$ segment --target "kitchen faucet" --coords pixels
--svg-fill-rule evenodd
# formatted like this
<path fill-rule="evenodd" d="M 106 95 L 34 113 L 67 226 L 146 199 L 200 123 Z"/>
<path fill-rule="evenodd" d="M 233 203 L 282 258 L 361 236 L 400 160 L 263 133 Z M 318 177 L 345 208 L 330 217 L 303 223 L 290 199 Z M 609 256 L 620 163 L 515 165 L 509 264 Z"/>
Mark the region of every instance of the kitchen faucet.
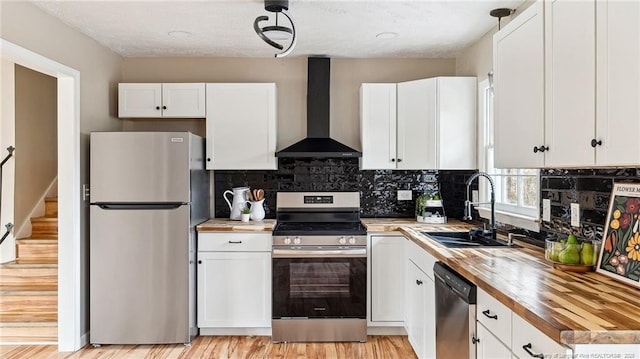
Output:
<path fill-rule="evenodd" d="M 495 190 L 493 181 L 491 177 L 487 173 L 483 172 L 478 172 L 470 177 L 466 184 L 466 196 L 463 220 L 472 220 L 472 210 L 471 205 L 486 204 L 490 203 L 491 207 L 491 238 L 496 240 L 496 234 L 497 230 L 495 218 Z M 490 184 L 491 194 L 490 202 L 470 202 L 470 186 L 473 181 L 480 176 L 484 177 L 488 180 Z"/>

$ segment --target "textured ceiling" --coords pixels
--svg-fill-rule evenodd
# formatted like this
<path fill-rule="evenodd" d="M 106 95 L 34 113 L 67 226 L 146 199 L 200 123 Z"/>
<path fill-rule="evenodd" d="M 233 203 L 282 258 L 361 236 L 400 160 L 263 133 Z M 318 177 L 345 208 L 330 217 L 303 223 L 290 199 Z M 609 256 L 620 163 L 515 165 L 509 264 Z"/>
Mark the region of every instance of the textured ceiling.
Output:
<path fill-rule="evenodd" d="M 501 7 L 516 8 L 524 0 L 502 0 L 498 1 L 480 0 L 461 1 L 445 0 L 385 0 L 347 0 L 337 1 L 315 0 L 290 0 L 289 11 L 294 18 L 298 34 L 298 42 L 291 56 L 325 55 L 333 57 L 366 58 L 404 57 L 413 58 L 454 57 L 461 50 L 472 44 L 497 24 L 497 20 L 489 16 L 489 10 Z M 125 57 L 171 56 L 272 57 L 278 51 L 262 41 L 253 30 L 253 20 L 260 15 L 269 15 L 272 22 L 274 15 L 265 11 L 263 0 L 157 1 L 34 1 L 34 4 Z M 186 38 L 174 38 L 167 34 L 172 31 L 188 31 L 192 35 Z M 377 39 L 376 35 L 382 32 L 394 32 L 399 35 L 394 39 Z"/>

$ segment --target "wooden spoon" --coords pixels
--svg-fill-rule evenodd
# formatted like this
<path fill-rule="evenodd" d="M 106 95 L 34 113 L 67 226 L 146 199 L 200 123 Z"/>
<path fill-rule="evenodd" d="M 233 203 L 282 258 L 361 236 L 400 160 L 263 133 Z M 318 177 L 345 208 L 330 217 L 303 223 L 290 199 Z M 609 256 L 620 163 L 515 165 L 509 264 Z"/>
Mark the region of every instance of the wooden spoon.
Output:
<path fill-rule="evenodd" d="M 263 199 L 264 197 L 264 190 L 262 189 L 258 189 L 256 195 L 257 193 L 257 199 L 255 200 L 259 201 Z"/>
<path fill-rule="evenodd" d="M 247 196 L 249 201 L 254 201 L 251 189 L 250 191 L 247 192 Z"/>

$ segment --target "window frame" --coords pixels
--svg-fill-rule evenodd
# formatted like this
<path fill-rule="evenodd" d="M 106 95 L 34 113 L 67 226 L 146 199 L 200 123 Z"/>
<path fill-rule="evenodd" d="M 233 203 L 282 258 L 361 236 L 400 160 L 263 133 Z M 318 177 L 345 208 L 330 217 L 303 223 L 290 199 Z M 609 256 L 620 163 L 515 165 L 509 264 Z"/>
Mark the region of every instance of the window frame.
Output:
<path fill-rule="evenodd" d="M 487 99 L 488 95 L 493 95 L 492 81 L 488 78 L 478 83 L 478 139 L 477 143 L 478 149 L 478 166 L 479 170 L 490 174 L 496 185 L 496 192 L 504 187 L 500 186 L 502 178 L 495 177 L 506 177 L 507 174 L 496 175 L 493 170 L 493 162 L 491 156 L 493 152 L 493 123 L 487 124 L 488 117 L 493 118 L 493 98 Z M 535 179 L 537 191 L 535 206 L 531 207 L 520 205 L 523 201 L 523 194 L 521 190 L 517 190 L 518 205 L 498 202 L 500 194 L 496 193 L 496 220 L 500 222 L 524 228 L 536 232 L 540 231 L 540 181 L 539 170 L 535 169 Z M 490 202 L 490 187 L 488 181 L 479 180 L 479 202 Z M 491 219 L 490 205 L 487 203 L 475 206 L 482 218 Z M 517 174 L 518 184 L 522 183 L 524 178 L 532 176 Z M 518 173 L 523 172 L 519 168 Z M 503 171 L 507 169 L 498 169 Z"/>

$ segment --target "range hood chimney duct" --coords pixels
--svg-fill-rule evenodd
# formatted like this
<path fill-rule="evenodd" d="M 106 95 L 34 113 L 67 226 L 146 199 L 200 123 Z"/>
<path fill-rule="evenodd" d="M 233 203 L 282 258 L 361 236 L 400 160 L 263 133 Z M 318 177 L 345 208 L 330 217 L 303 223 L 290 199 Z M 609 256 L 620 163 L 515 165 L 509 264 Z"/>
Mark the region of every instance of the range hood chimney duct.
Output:
<path fill-rule="evenodd" d="M 300 141 L 276 153 L 276 157 L 307 157 L 330 158 L 361 157 L 362 153 L 333 139 L 330 138 L 330 58 L 310 57 L 308 61 L 307 104 L 307 138 Z"/>

